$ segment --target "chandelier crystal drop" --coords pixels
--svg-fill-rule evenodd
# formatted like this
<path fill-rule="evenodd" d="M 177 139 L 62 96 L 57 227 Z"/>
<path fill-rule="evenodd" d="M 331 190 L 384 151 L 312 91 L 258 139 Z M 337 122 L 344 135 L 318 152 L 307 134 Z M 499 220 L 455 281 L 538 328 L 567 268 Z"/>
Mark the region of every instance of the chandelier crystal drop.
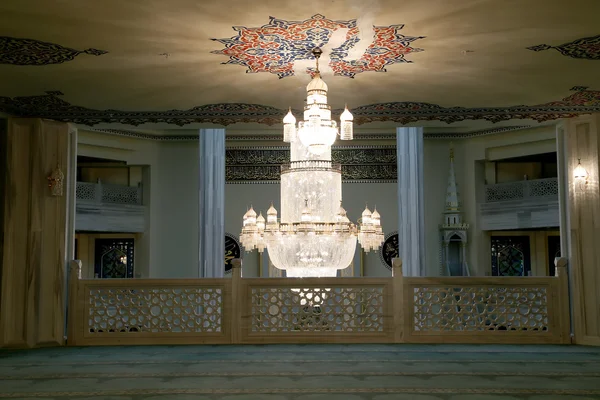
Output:
<path fill-rule="evenodd" d="M 256 249 L 262 253 L 266 247 L 271 261 L 275 267 L 286 271 L 287 277 L 316 277 L 337 276 L 337 270 L 348 268 L 354 257 L 357 239 L 365 251 L 377 250 L 384 241 L 380 215 L 375 208 L 373 212 L 366 207 L 357 226 L 350 221 L 342 204 L 342 183 L 341 166 L 331 162 L 331 148 L 338 134 L 342 140 L 353 140 L 353 116 L 346 107 L 340 118 L 340 132 L 336 121 L 331 119 L 331 109 L 327 102 L 328 87 L 320 76 L 318 61 L 322 51 L 316 47 L 312 52 L 316 60 L 316 70 L 311 81 L 307 86 L 307 101 L 304 110 L 304 119 L 297 124 L 291 108 L 283 120 L 284 130 L 284 142 L 290 143 L 290 163 L 281 166 L 281 216 L 278 220 L 278 213 L 272 203 L 265 218 L 251 207 L 244 216 L 240 241 L 247 252 Z"/>

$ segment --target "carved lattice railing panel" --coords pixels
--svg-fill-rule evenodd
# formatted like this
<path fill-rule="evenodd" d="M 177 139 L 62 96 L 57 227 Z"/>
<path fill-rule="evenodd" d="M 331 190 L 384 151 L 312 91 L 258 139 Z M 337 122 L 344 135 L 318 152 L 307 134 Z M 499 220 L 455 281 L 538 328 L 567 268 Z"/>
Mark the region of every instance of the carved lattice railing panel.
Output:
<path fill-rule="evenodd" d="M 76 187 L 76 200 L 83 200 L 94 201 L 96 196 L 96 184 L 92 183 L 84 182 L 77 182 Z"/>
<path fill-rule="evenodd" d="M 247 308 L 249 317 L 246 332 L 248 336 L 268 336 L 281 334 L 318 335 L 354 334 L 384 336 L 390 333 L 392 316 L 389 301 L 391 285 L 390 279 L 383 279 L 377 284 L 373 284 L 374 278 L 367 284 L 361 284 L 360 280 L 351 278 L 327 278 L 315 279 L 273 278 L 249 283 L 247 287 L 249 302 Z M 331 284 L 327 285 L 327 280 L 332 280 Z"/>
<path fill-rule="evenodd" d="M 141 198 L 140 191 L 138 187 L 127 186 L 121 185 L 108 185 L 102 184 L 102 202 L 108 203 L 129 204 L 141 204 Z"/>
<path fill-rule="evenodd" d="M 434 286 L 428 287 L 422 286 L 412 288 L 414 307 L 413 322 L 413 330 L 420 332 L 434 332 L 494 331 L 546 331 L 550 329 L 548 313 L 549 292 L 548 287 L 539 287 L 521 286 L 515 287 L 475 286 L 447 287 Z"/>
<path fill-rule="evenodd" d="M 317 332 L 332 331 L 355 332 L 384 332 L 384 306 L 383 287 L 355 288 L 303 288 L 299 289 L 285 288 L 252 288 L 251 294 L 252 300 L 252 332 Z"/>
<path fill-rule="evenodd" d="M 529 180 L 489 185 L 485 185 L 485 203 L 493 202 L 519 200 L 529 198 L 545 197 L 550 196 L 558 196 L 558 183 L 557 178 L 546 178 L 548 179 Z"/>
<path fill-rule="evenodd" d="M 73 260 L 69 276 L 68 345 L 170 344 L 219 343 L 316 343 L 320 342 L 359 343 L 569 343 L 570 333 L 566 260 L 561 259 L 556 277 L 403 277 L 398 263 L 394 263 L 394 276 L 389 278 L 242 278 L 239 266 L 234 268 L 231 278 L 175 279 L 80 279 L 81 262 Z"/>
<path fill-rule="evenodd" d="M 114 185 L 98 183 L 81 182 L 77 182 L 76 187 L 76 199 L 80 201 L 92 201 L 100 203 L 128 204 L 137 205 L 142 205 L 142 192 L 140 187 L 121 185 Z"/>
<path fill-rule="evenodd" d="M 86 285 L 84 290 L 85 298 L 84 318 L 86 323 L 84 327 L 84 335 L 88 337 L 122 334 L 134 335 L 141 334 L 223 334 L 225 313 L 225 286 L 212 285 L 190 286 L 181 284 L 177 286 L 156 286 L 133 284 L 137 280 L 128 280 L 130 284 L 126 286 L 112 286 L 110 280 L 96 280 L 91 284 Z"/>

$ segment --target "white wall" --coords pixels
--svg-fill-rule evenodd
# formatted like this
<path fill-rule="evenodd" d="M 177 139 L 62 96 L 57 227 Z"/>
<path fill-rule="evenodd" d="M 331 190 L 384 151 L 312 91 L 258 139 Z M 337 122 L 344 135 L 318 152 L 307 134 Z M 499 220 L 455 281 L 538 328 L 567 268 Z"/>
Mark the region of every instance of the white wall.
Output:
<path fill-rule="evenodd" d="M 477 202 L 482 201 L 485 175 L 484 160 L 495 160 L 556 151 L 556 130 L 554 124 L 530 129 L 460 140 L 454 143 L 458 145 L 456 150 L 457 179 L 462 188 L 461 196 L 465 218 L 465 222 L 470 223 L 468 257 L 471 274 L 482 276 L 490 270 L 489 237 L 478 227 L 478 215 Z M 457 172 L 460 167 L 461 173 Z"/>
<path fill-rule="evenodd" d="M 130 165 L 146 166 L 147 173 L 144 174 L 144 203 L 148 208 L 148 225 L 146 231 L 137 242 L 136 257 L 136 272 L 140 272 L 143 277 L 170 278 L 198 277 L 198 142 L 160 142 L 79 130 L 78 135 L 78 155 L 104 158 L 125 161 Z"/>
<path fill-rule="evenodd" d="M 185 142 L 159 142 L 158 163 L 151 173 L 156 179 L 159 189 L 154 208 L 151 214 L 152 224 L 151 232 L 157 236 L 157 243 L 159 250 L 154 254 L 152 277 L 177 278 L 185 278 L 198 277 L 198 242 L 199 210 L 199 150 L 197 141 Z"/>
<path fill-rule="evenodd" d="M 158 166 L 158 157 L 159 143 L 153 141 L 105 134 L 79 129 L 78 134 L 78 155 L 125 161 L 129 165 L 149 166 L 150 172 L 145 174 L 147 178 L 144 182 L 144 203 L 148 208 L 148 215 L 156 214 L 158 202 L 154 201 L 160 196 L 160 184 L 154 171 Z M 146 232 L 137 240 L 135 268 L 137 273 L 141 273 L 142 277 L 154 276 L 158 267 L 157 263 L 159 248 L 158 244 L 159 236 L 155 231 L 153 221 L 150 219 L 146 227 Z"/>

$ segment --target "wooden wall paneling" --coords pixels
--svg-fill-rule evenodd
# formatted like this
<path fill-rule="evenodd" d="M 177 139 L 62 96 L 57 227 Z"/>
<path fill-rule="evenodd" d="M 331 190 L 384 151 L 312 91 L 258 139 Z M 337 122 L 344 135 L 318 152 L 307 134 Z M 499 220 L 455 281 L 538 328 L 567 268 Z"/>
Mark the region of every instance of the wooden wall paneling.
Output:
<path fill-rule="evenodd" d="M 30 191 L 29 185 L 30 175 L 29 151 L 31 134 L 34 128 L 34 120 L 16 120 L 10 119 L 6 139 L 7 156 L 6 158 L 7 172 L 5 180 L 4 221 L 4 247 L 2 269 L 2 297 L 0 303 L 0 327 L 1 335 L 0 346 L 7 347 L 22 347 L 27 346 L 27 319 L 26 306 L 30 284 L 28 274 L 29 255 L 28 246 Z"/>
<path fill-rule="evenodd" d="M 37 325 L 38 329 L 37 345 L 60 345 L 64 343 L 65 313 L 65 277 L 67 273 L 66 244 L 67 214 L 67 180 L 69 164 L 68 160 L 69 134 L 69 129 L 67 124 L 48 121 L 41 121 L 42 129 L 38 133 L 42 139 L 38 142 L 44 146 L 40 150 L 42 163 L 36 177 L 32 175 L 32 186 L 40 184 L 42 192 L 40 197 L 41 224 L 41 244 L 38 267 L 39 284 L 39 308 Z M 62 196 L 51 196 L 47 178 L 56 168 L 60 168 L 65 178 Z"/>
<path fill-rule="evenodd" d="M 58 166 L 66 177 L 68 174 L 68 124 L 32 119 L 10 118 L 7 136 L 7 174 L 4 210 L 6 216 L 3 227 L 5 232 L 2 277 L 2 291 L 0 325 L 2 336 L 0 346 L 25 347 L 63 344 L 64 331 L 67 206 L 66 196 L 52 196 L 47 179 Z"/>
<path fill-rule="evenodd" d="M 568 121 L 566 128 L 569 178 L 571 182 L 569 186 L 569 204 L 571 247 L 570 251 L 573 282 L 572 290 L 575 342 L 579 344 L 600 345 L 600 247 L 598 243 L 600 239 L 600 203 L 598 157 L 600 152 L 598 136 L 600 132 L 599 122 L 600 114 L 573 119 Z M 582 165 L 588 172 L 588 183 L 583 187 L 573 180 L 572 176 L 573 172 L 578 163 L 580 158 Z"/>
<path fill-rule="evenodd" d="M 0 118 L 0 303 L 2 299 L 2 272 L 4 241 L 4 211 L 5 189 L 5 181 L 8 173 L 7 166 L 7 120 Z M 0 316 L 2 312 L 2 308 L 0 305 Z M 3 340 L 0 337 L 0 346 Z"/>

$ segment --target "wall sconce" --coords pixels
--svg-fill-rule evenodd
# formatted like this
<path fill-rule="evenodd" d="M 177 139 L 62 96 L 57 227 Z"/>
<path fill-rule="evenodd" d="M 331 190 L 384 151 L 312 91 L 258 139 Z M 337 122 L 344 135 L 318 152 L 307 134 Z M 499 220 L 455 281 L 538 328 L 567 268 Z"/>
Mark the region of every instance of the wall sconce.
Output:
<path fill-rule="evenodd" d="M 52 173 L 51 175 L 47 177 L 48 182 L 48 186 L 50 189 L 52 196 L 63 196 L 63 190 L 64 174 L 58 166 Z"/>
<path fill-rule="evenodd" d="M 578 164 L 574 170 L 574 178 L 576 182 L 580 182 L 587 183 L 588 178 L 588 174 L 586 170 L 581 164 L 581 162 L 579 158 L 578 160 Z"/>

